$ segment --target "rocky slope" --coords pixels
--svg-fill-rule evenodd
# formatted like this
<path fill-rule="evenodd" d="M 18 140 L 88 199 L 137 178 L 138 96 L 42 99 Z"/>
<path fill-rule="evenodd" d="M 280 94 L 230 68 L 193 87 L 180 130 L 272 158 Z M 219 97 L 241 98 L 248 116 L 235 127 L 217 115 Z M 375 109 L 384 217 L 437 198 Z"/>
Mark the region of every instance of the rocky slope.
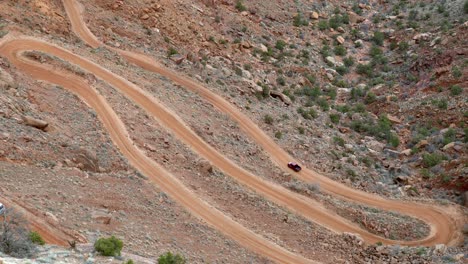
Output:
<path fill-rule="evenodd" d="M 86 22 L 97 37 L 108 45 L 150 54 L 172 68 L 199 81 L 237 106 L 301 163 L 349 186 L 391 198 L 420 201 L 434 199 L 436 203 L 466 205 L 468 184 L 467 159 L 467 30 L 465 1 L 285 1 L 120 1 L 94 0 L 82 2 Z M 31 79 L 0 58 L 0 174 L 3 193 L 49 215 L 63 226 L 77 231 L 91 240 L 102 234 L 115 234 L 123 238 L 130 252 L 154 258 L 167 250 L 181 252 L 192 262 L 258 263 L 267 261 L 226 238 L 190 215 L 136 172 L 114 146 L 94 113 L 77 98 L 63 89 Z M 353 255 L 353 262 L 376 261 L 422 263 L 455 260 L 462 261 L 466 243 L 456 248 L 415 248 L 362 245 L 345 235 L 336 235 L 271 203 L 227 177 L 201 159 L 158 123 L 146 117 L 144 112 L 106 84 L 71 64 L 43 54 L 31 52 L 29 58 L 83 77 L 103 94 L 124 121 L 136 144 L 156 161 L 169 167 L 183 183 L 205 200 L 251 229 L 280 245 L 325 263 L 343 263 Z M 14 31 L 56 43 L 94 61 L 144 88 L 173 110 L 204 140 L 231 159 L 257 175 L 315 199 L 364 228 L 388 238 L 415 239 L 428 234 L 428 227 L 420 221 L 335 199 L 320 191 L 320 186 L 306 185 L 275 167 L 264 152 L 228 117 L 220 113 L 198 95 L 129 63 L 109 49 L 88 47 L 72 34 L 61 0 L 21 0 L 0 2 L 0 37 Z M 82 261 L 87 253 L 75 257 Z"/>

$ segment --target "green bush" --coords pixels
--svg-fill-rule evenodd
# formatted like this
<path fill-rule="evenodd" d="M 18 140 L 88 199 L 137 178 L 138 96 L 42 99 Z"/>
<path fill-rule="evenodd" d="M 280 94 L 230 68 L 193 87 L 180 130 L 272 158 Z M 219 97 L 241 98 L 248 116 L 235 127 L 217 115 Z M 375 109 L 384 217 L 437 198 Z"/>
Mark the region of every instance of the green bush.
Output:
<path fill-rule="evenodd" d="M 337 55 L 341 56 L 345 56 L 347 54 L 347 50 L 346 49 L 343 45 L 337 45 L 334 49 L 334 53 Z"/>
<path fill-rule="evenodd" d="M 328 111 L 329 109 L 329 105 L 326 99 L 322 98 L 320 98 L 317 100 L 317 104 L 321 107 L 322 111 Z"/>
<path fill-rule="evenodd" d="M 468 14 L 468 0 L 465 0 L 464 7 L 464 13 L 467 14 Z"/>
<path fill-rule="evenodd" d="M 358 64 L 356 67 L 356 71 L 358 74 L 365 75 L 369 77 L 372 77 L 373 75 L 373 68 L 371 64 L 369 63 L 367 64 Z"/>
<path fill-rule="evenodd" d="M 458 79 L 459 78 L 463 75 L 462 74 L 461 70 L 457 67 L 456 66 L 452 68 L 452 75 L 456 78 Z"/>
<path fill-rule="evenodd" d="M 265 123 L 270 125 L 273 124 L 274 118 L 269 115 L 268 114 L 264 116 L 264 121 Z"/>
<path fill-rule="evenodd" d="M 172 47 L 170 48 L 169 48 L 167 53 L 168 57 L 172 56 L 173 55 L 178 54 L 178 51 Z"/>
<path fill-rule="evenodd" d="M 445 134 L 444 134 L 442 143 L 445 145 L 452 142 L 456 140 L 456 132 L 453 128 L 449 128 Z"/>
<path fill-rule="evenodd" d="M 372 38 L 372 41 L 377 45 L 382 46 L 385 38 L 384 33 L 380 32 L 381 31 L 377 31 L 375 32 L 374 33 L 374 34 Z"/>
<path fill-rule="evenodd" d="M 345 58 L 344 57 L 343 62 L 346 67 L 350 67 L 354 64 L 354 60 L 353 57 L 350 56 Z"/>
<path fill-rule="evenodd" d="M 286 42 L 282 40 L 277 40 L 275 47 L 277 49 L 282 51 L 286 45 Z"/>
<path fill-rule="evenodd" d="M 293 17 L 293 25 L 297 27 L 304 26 L 306 26 L 310 23 L 305 19 L 303 18 L 302 14 L 299 13 Z"/>
<path fill-rule="evenodd" d="M 332 123 L 337 124 L 339 123 L 341 115 L 340 117 L 340 114 L 330 114 L 329 116 Z"/>
<path fill-rule="evenodd" d="M 237 1 L 235 7 L 238 11 L 243 12 L 241 11 L 245 11 L 248 9 L 244 6 L 243 1 L 239 1 L 241 0 Z"/>
<path fill-rule="evenodd" d="M 424 167 L 433 167 L 440 163 L 444 158 L 444 156 L 435 153 L 431 154 L 425 153 L 424 155 L 423 153 L 423 158 L 422 163 Z"/>
<path fill-rule="evenodd" d="M 277 139 L 281 139 L 283 135 L 281 131 L 277 131 L 275 132 L 275 136 Z"/>
<path fill-rule="evenodd" d="M 101 238 L 96 241 L 94 245 L 95 250 L 102 254 L 104 256 L 120 256 L 121 251 L 123 247 L 123 242 L 114 236 L 107 238 Z"/>
<path fill-rule="evenodd" d="M 134 264 L 134 261 L 130 259 L 131 260 L 127 260 L 124 264 Z"/>
<path fill-rule="evenodd" d="M 182 256 L 178 254 L 173 255 L 171 252 L 168 252 L 158 257 L 158 264 L 185 264 L 186 262 L 185 258 Z"/>
<path fill-rule="evenodd" d="M 30 241 L 35 244 L 40 245 L 45 245 L 45 242 L 41 235 L 38 232 L 34 231 L 30 231 L 28 235 Z"/>
<path fill-rule="evenodd" d="M 343 138 L 336 136 L 334 137 L 333 138 L 333 142 L 338 145 L 343 147 L 345 144 L 345 140 Z"/>
<path fill-rule="evenodd" d="M 457 85 L 454 85 L 450 87 L 450 92 L 452 96 L 456 96 L 461 94 L 462 93 L 462 89 L 461 87 Z"/>
<path fill-rule="evenodd" d="M 339 66 L 335 68 L 337 72 L 341 75 L 344 75 L 348 73 L 349 72 L 347 67 L 345 66 Z"/>
<path fill-rule="evenodd" d="M 329 28 L 328 23 L 326 20 L 322 20 L 318 22 L 318 26 L 319 30 L 323 31 Z"/>

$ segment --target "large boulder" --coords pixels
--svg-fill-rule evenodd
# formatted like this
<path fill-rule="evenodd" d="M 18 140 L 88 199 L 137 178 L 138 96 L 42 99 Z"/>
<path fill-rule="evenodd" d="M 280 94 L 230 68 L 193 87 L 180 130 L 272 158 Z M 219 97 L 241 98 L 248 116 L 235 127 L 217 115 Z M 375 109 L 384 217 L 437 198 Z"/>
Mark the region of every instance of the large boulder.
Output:
<path fill-rule="evenodd" d="M 37 128 L 38 129 L 44 130 L 48 127 L 48 123 L 45 121 L 31 117 L 32 116 L 22 116 L 23 121 L 26 125 Z"/>
<path fill-rule="evenodd" d="M 287 105 L 291 105 L 292 103 L 291 99 L 286 95 L 278 91 L 270 91 L 270 96 L 272 96 L 274 98 L 278 98 Z"/>

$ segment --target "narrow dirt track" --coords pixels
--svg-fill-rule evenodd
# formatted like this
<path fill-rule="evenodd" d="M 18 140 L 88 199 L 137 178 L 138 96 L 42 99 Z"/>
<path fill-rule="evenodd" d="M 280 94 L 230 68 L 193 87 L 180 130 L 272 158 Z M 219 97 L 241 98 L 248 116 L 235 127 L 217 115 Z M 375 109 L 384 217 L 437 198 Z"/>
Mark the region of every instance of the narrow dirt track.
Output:
<path fill-rule="evenodd" d="M 293 253 L 257 235 L 226 216 L 218 210 L 210 206 L 199 198 L 172 175 L 167 171 L 147 156 L 133 144 L 123 123 L 101 95 L 82 79 L 76 76 L 57 71 L 48 66 L 29 60 L 22 55 L 23 52 L 32 50 L 47 53 L 79 66 L 112 85 L 118 85 L 118 89 L 123 89 L 129 93 L 136 92 L 132 84 L 91 62 L 59 47 L 40 41 L 28 38 L 14 37 L 10 34 L 0 42 L 0 53 L 19 69 L 36 79 L 43 80 L 64 87 L 78 96 L 89 106 L 95 110 L 114 143 L 134 167 L 146 176 L 173 199 L 186 208 L 194 215 L 229 237 L 235 240 L 245 247 L 278 263 L 315 263 Z"/>
<path fill-rule="evenodd" d="M 348 200 L 385 210 L 394 211 L 423 220 L 431 226 L 431 233 L 424 239 L 412 241 L 394 241 L 378 237 L 363 230 L 355 230 L 355 226 L 341 219 L 338 228 L 334 223 L 337 219 L 326 219 L 315 216 L 314 221 L 336 231 L 358 232 L 367 242 L 374 243 L 379 241 L 389 244 L 422 245 L 432 245 L 442 243 L 450 245 L 454 245 L 460 241 L 461 235 L 460 229 L 464 222 L 464 217 L 453 211 L 430 205 L 419 203 L 415 203 L 387 200 L 379 196 L 356 190 L 339 183 L 333 181 L 326 177 L 306 168 L 296 176 L 307 182 L 319 183 L 322 189 L 329 193 L 340 196 Z M 224 99 L 203 86 L 177 73 L 162 66 L 152 58 L 141 54 L 108 47 L 119 53 L 133 63 L 147 70 L 155 72 L 164 76 L 176 83 L 200 95 L 221 111 L 227 114 L 238 123 L 241 128 L 265 150 L 276 164 L 285 171 L 289 171 L 286 165 L 288 161 L 296 160 L 281 148 L 252 121 Z M 84 41 L 93 47 L 104 46 L 92 33 L 87 27 L 82 18 L 79 4 L 73 0 L 63 0 L 66 11 L 71 21 L 73 31 Z M 314 202 L 312 211 L 317 214 L 317 209 L 323 210 Z M 215 166 L 220 167 L 212 158 L 206 158 L 213 162 Z M 196 151 L 200 153 L 196 146 L 191 144 Z M 309 215 L 300 210 L 301 215 Z M 287 208 L 291 208 L 291 204 L 287 204 Z M 331 216 L 328 211 L 326 215 Z M 297 208 L 292 211 L 297 211 Z"/>

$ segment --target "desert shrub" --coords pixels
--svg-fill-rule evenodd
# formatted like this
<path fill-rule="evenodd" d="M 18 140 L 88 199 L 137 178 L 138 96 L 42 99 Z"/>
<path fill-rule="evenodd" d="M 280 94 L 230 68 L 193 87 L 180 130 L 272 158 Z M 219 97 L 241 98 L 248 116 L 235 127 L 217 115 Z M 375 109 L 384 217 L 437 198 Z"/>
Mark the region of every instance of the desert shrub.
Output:
<path fill-rule="evenodd" d="M 457 85 L 454 85 L 450 87 L 450 92 L 452 96 L 456 96 L 461 94 L 462 93 L 462 89 L 461 87 Z"/>
<path fill-rule="evenodd" d="M 340 114 L 330 114 L 329 116 L 332 123 L 337 124 L 339 123 L 341 115 L 340 117 Z"/>
<path fill-rule="evenodd" d="M 375 31 L 373 37 L 372 36 L 372 41 L 377 45 L 382 46 L 383 44 L 383 42 L 385 38 L 384 33 L 383 33 L 379 31 Z"/>
<path fill-rule="evenodd" d="M 335 68 L 337 72 L 341 75 L 344 75 L 348 73 L 349 72 L 347 67 L 345 66 L 339 66 Z"/>
<path fill-rule="evenodd" d="M 171 46 L 168 50 L 167 54 L 168 56 L 169 57 L 173 55 L 178 54 L 178 51 L 172 47 Z"/>
<path fill-rule="evenodd" d="M 277 131 L 275 132 L 275 136 L 277 139 L 281 139 L 283 135 L 281 131 Z"/>
<path fill-rule="evenodd" d="M 305 119 L 313 119 L 317 117 L 318 115 L 316 111 L 312 108 L 308 109 L 309 110 L 305 110 L 302 108 L 298 108 L 297 112 Z"/>
<path fill-rule="evenodd" d="M 467 14 L 468 14 L 468 0 L 465 0 L 464 7 L 464 13 Z"/>
<path fill-rule="evenodd" d="M 440 109 L 446 110 L 448 106 L 448 101 L 446 99 L 442 99 L 440 100 L 436 100 L 435 99 L 434 104 Z"/>
<path fill-rule="evenodd" d="M 370 50 L 369 53 L 369 54 L 372 58 L 376 58 L 382 55 L 383 55 L 383 51 L 378 47 L 379 46 L 373 45 Z"/>
<path fill-rule="evenodd" d="M 267 114 L 267 115 L 264 116 L 264 121 L 265 123 L 270 125 L 273 124 L 274 119 L 273 118 L 273 117 Z"/>
<path fill-rule="evenodd" d="M 369 77 L 372 77 L 373 73 L 373 68 L 371 64 L 358 64 L 356 67 L 356 71 L 358 74 L 365 75 Z"/>
<path fill-rule="evenodd" d="M 28 235 L 31 242 L 38 245 L 45 245 L 45 242 L 41 235 L 38 232 L 34 231 L 30 231 Z"/>
<path fill-rule="evenodd" d="M 328 23 L 326 20 L 321 20 L 318 22 L 318 26 L 319 30 L 323 31 L 329 28 Z"/>
<path fill-rule="evenodd" d="M 345 58 L 344 57 L 343 62 L 346 67 L 349 67 L 353 65 L 354 64 L 354 60 L 353 57 L 349 56 Z"/>
<path fill-rule="evenodd" d="M 345 144 L 345 140 L 343 138 L 336 136 L 333 137 L 333 142 L 338 145 L 343 147 Z"/>
<path fill-rule="evenodd" d="M 306 26 L 310 23 L 305 19 L 304 19 L 301 13 L 296 14 L 293 18 L 293 25 L 297 27 L 304 26 Z"/>
<path fill-rule="evenodd" d="M 130 259 L 125 262 L 123 263 L 126 264 L 134 264 L 134 261 Z"/>
<path fill-rule="evenodd" d="M 286 42 L 282 40 L 277 40 L 275 46 L 275 48 L 282 51 L 286 45 Z"/>
<path fill-rule="evenodd" d="M 185 258 L 182 256 L 178 254 L 175 254 L 175 255 L 170 252 L 168 252 L 158 257 L 158 264 L 185 264 L 186 262 Z"/>
<path fill-rule="evenodd" d="M 445 134 L 444 134 L 442 143 L 445 145 L 452 142 L 456 140 L 456 132 L 453 128 L 449 128 Z"/>
<path fill-rule="evenodd" d="M 334 53 L 337 55 L 341 56 L 345 56 L 347 54 L 347 50 L 346 49 L 343 45 L 337 45 L 334 49 Z"/>
<path fill-rule="evenodd" d="M 235 7 L 238 11 L 243 12 L 241 11 L 246 11 L 247 9 L 243 3 L 243 1 L 239 1 L 241 0 L 237 1 Z"/>
<path fill-rule="evenodd" d="M 328 45 L 324 45 L 321 50 L 321 54 L 323 57 L 324 58 L 325 58 L 331 55 L 330 51 L 330 47 Z"/>
<path fill-rule="evenodd" d="M 4 218 L 3 222 L 0 226 L 0 251 L 8 255 L 19 258 L 26 258 L 31 256 L 35 249 L 35 245 L 31 241 L 28 235 L 30 231 L 26 229 L 27 224 L 22 215 L 18 213 L 13 210 L 9 209 L 4 214 Z"/>
<path fill-rule="evenodd" d="M 422 163 L 424 167 L 433 167 L 440 163 L 444 158 L 445 157 L 441 155 L 436 153 L 428 154 L 430 153 L 425 153 L 424 155 L 423 153 L 423 158 Z"/>
<path fill-rule="evenodd" d="M 456 66 L 452 68 L 452 74 L 455 78 L 459 78 L 463 75 L 462 74 L 461 70 L 457 67 Z"/>
<path fill-rule="evenodd" d="M 317 101 L 318 107 L 319 105 L 323 112 L 324 111 L 328 111 L 329 109 L 329 105 L 326 99 L 322 98 L 319 98 Z"/>
<path fill-rule="evenodd" d="M 376 101 L 376 95 L 372 92 L 368 92 L 365 99 L 365 103 L 368 104 L 372 103 Z"/>
<path fill-rule="evenodd" d="M 104 256 L 120 256 L 121 251 L 123 247 L 123 242 L 114 236 L 111 237 L 107 238 L 101 238 L 96 241 L 94 245 L 95 250 Z"/>

